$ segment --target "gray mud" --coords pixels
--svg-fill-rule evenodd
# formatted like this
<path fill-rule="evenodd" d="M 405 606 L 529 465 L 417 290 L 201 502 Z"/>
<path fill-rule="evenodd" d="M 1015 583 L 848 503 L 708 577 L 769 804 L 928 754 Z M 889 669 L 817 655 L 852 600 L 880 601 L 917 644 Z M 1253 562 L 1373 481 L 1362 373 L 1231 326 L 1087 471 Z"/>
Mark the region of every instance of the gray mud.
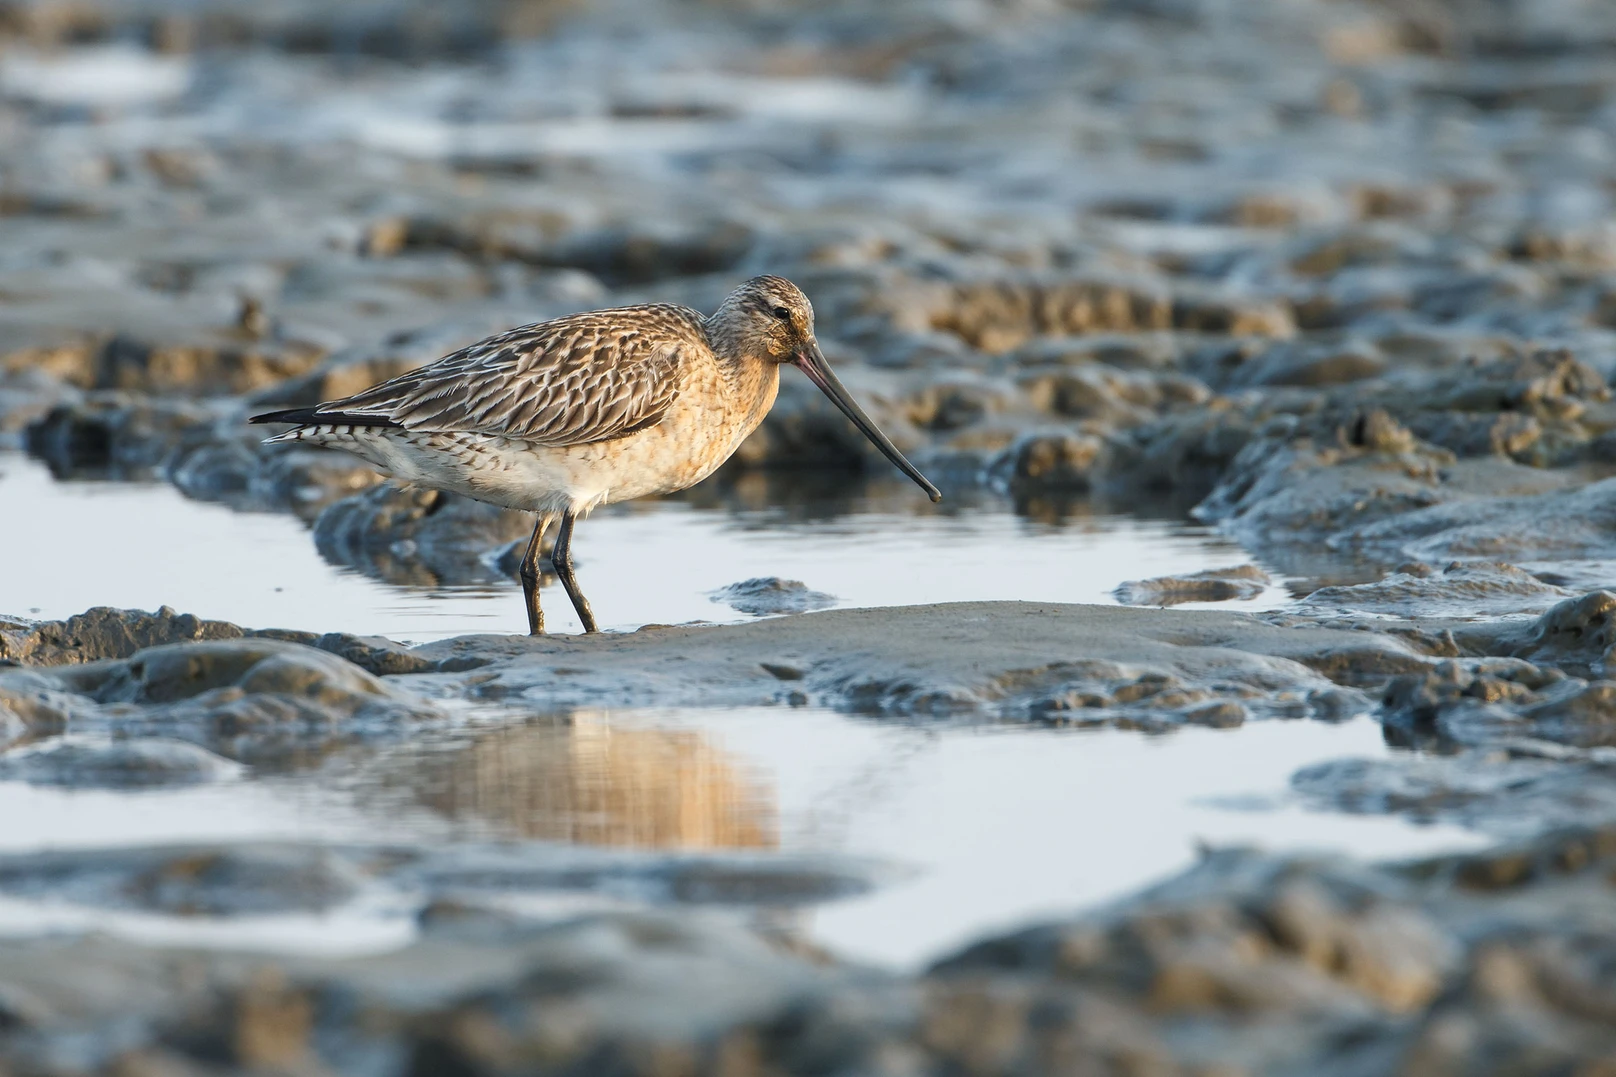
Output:
<path fill-rule="evenodd" d="M 835 596 L 812 590 L 803 581 L 787 580 L 776 577 L 756 577 L 725 586 L 710 593 L 713 601 L 722 603 L 741 612 L 757 615 L 797 613 L 824 608 L 837 604 Z"/>
<path fill-rule="evenodd" d="M 786 579 L 745 580 L 715 599 L 761 620 L 568 638 L 469 636 L 428 644 L 100 608 L 56 622 L 0 617 L 0 782 L 85 796 L 154 797 L 385 754 L 480 707 L 549 714 L 612 707 L 823 706 L 878 722 L 1095 727 L 1152 734 L 1293 720 L 1378 722 L 1395 755 L 1317 763 L 1293 775 L 1290 795 L 1320 811 L 1458 825 L 1507 843 L 1484 853 L 1381 865 L 1230 850 L 1113 907 L 982 940 L 916 976 L 854 967 L 743 905 L 795 908 L 886 885 L 888 864 L 570 849 L 552 832 L 509 846 L 277 841 L 65 850 L 0 857 L 0 902 L 75 900 L 110 917 L 175 918 L 322 918 L 413 887 L 427 910 L 390 952 L 349 957 L 166 949 L 79 932 L 0 942 L 0 1073 L 372 1073 L 1596 1073 L 1616 1052 L 1610 916 L 1616 662 L 1616 227 L 1616 7 L 1514 0 L 1091 3 L 573 4 L 537 0 L 60 4 L 24 0 L 0 14 L 0 449 L 29 452 L 63 482 L 163 481 L 190 498 L 301 519 L 327 562 L 397 585 L 508 586 L 527 520 L 443 495 L 383 486 L 359 463 L 262 442 L 245 415 L 355 391 L 500 328 L 590 307 L 655 299 L 711 307 L 736 281 L 765 270 L 795 278 L 815 301 L 824 349 L 871 413 L 955 503 L 991 491 L 1031 525 L 1081 520 L 1090 502 L 1170 504 L 1232 537 L 1264 568 L 1131 579 L 1111 607 L 999 602 L 813 612 L 831 596 Z M 773 499 L 780 472 L 819 474 L 836 490 L 887 466 L 810 385 L 789 377 L 774 412 L 702 498 Z M 648 906 L 536 918 L 512 894 L 654 895 Z M 1263 615 L 1152 608 L 1249 597 L 1268 572 L 1296 601 Z"/>
<path fill-rule="evenodd" d="M 1196 573 L 1125 582 L 1117 587 L 1113 593 L 1119 603 L 1134 606 L 1169 606 L 1192 602 L 1214 602 L 1249 599 L 1259 596 L 1272 582 L 1268 574 L 1254 564 L 1204 571 Z"/>
<path fill-rule="evenodd" d="M 1426 667 L 1430 660 L 1397 640 L 1349 631 L 1274 628 L 1249 615 L 1186 611 L 1167 618 L 1125 608 L 980 603 L 876 610 L 830 611 L 742 626 L 654 627 L 606 639 L 469 637 L 417 649 L 442 670 L 473 669 L 475 698 L 549 705 L 659 705 L 809 703 L 875 714 L 930 715 L 968 714 L 1056 723 L 1165 725 L 1203 721 L 1239 723 L 1248 712 L 1266 716 L 1343 718 L 1367 709 L 1368 699 L 1347 685 Z"/>
<path fill-rule="evenodd" d="M 1371 699 L 1351 685 L 1379 685 L 1398 674 L 1422 674 L 1438 663 L 1400 640 L 1370 633 L 1322 628 L 1276 628 L 1251 615 L 1016 603 L 978 603 L 812 613 L 743 625 L 646 628 L 634 633 L 586 637 L 471 636 L 406 650 L 382 641 L 263 632 L 172 616 L 126 615 L 135 629 L 159 636 L 203 631 L 217 638 L 136 648 L 130 633 L 97 631 L 116 611 L 93 611 L 79 621 L 33 625 L 8 640 L 26 664 L 0 671 L 0 692 L 29 728 L 73 728 L 182 737 L 218 750 L 217 737 L 243 737 L 230 754 L 257 750 L 255 734 L 326 737 L 400 724 L 429 707 L 405 691 L 545 709 L 573 707 L 809 704 L 886 715 L 975 715 L 1007 720 L 1164 727 L 1183 722 L 1243 720 L 1244 716 L 1341 719 L 1369 710 Z"/>

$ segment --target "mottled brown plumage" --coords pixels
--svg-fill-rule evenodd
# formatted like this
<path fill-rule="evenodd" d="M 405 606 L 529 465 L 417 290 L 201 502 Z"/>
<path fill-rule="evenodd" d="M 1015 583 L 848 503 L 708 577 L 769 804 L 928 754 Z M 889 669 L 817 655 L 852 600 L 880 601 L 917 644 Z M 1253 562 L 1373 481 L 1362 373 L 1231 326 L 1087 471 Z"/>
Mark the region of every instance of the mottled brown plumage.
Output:
<path fill-rule="evenodd" d="M 691 351 L 708 347 L 701 314 L 672 304 L 590 311 L 515 329 L 466 347 L 430 365 L 316 409 L 354 419 L 377 419 L 417 431 L 497 435 L 545 446 L 581 445 L 621 437 L 661 420 L 680 391 L 680 359 Z"/>
<path fill-rule="evenodd" d="M 562 517 L 551 559 L 588 632 L 595 621 L 571 571 L 570 551 L 573 522 L 597 505 L 684 489 L 711 474 L 760 423 L 775 399 L 781 363 L 795 363 L 900 467 L 936 499 L 939 495 L 864 415 L 828 368 L 814 338 L 812 306 L 797 287 L 780 277 L 758 277 L 739 287 L 710 318 L 683 306 L 653 304 L 577 314 L 510 330 L 347 398 L 253 417 L 252 421 L 295 424 L 269 442 L 297 441 L 345 449 L 392 476 L 540 515 L 522 567 L 531 631 L 542 631 L 536 568 L 541 537 L 551 518 Z"/>

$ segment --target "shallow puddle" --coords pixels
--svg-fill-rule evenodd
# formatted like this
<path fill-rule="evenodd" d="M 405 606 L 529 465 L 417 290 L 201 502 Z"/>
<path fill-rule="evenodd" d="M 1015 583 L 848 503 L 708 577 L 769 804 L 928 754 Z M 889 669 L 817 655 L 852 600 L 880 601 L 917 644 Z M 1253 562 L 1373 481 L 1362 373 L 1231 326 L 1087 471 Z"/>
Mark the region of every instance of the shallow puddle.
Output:
<path fill-rule="evenodd" d="M 830 856 L 876 866 L 874 888 L 858 895 L 787 908 L 768 903 L 756 909 L 770 924 L 847 957 L 890 966 L 914 966 L 989 931 L 1103 902 L 1186 867 L 1202 843 L 1331 850 L 1369 857 L 1391 857 L 1481 845 L 1482 839 L 1456 828 L 1306 811 L 1287 794 L 1288 778 L 1297 768 L 1346 755 L 1386 754 L 1375 723 L 1266 722 L 1231 731 L 1187 729 L 1169 735 L 867 720 L 809 707 L 722 710 L 581 712 L 564 719 L 485 716 L 463 730 L 420 738 L 406 746 L 341 758 L 302 774 L 244 778 L 187 790 L 146 792 L 79 791 L 0 783 L 0 817 L 26 822 L 0 830 L 0 852 L 262 840 L 448 847 L 476 841 L 515 840 L 542 862 L 556 846 L 594 847 L 644 861 L 651 876 L 684 859 L 720 854 Z M 380 883 L 349 904 L 323 914 L 225 918 L 79 910 L 59 901 L 0 899 L 0 932 L 19 933 L 85 926 L 172 943 L 336 952 L 387 949 L 411 938 L 418 895 Z M 549 917 L 643 901 L 620 890 L 533 887 L 500 890 L 493 900 L 529 916 Z"/>
<path fill-rule="evenodd" d="M 834 596 L 840 606 L 902 605 L 961 600 L 1022 600 L 1112 603 L 1111 591 L 1123 581 L 1251 563 L 1241 548 L 1202 526 L 1098 511 L 1080 503 L 1071 514 L 1047 520 L 1017 514 L 1009 500 L 981 494 L 936 511 L 911 487 L 897 482 L 810 512 L 669 500 L 607 508 L 578 525 L 577 544 L 580 579 L 604 628 L 633 629 L 643 624 L 746 620 L 749 616 L 713 600 L 711 591 L 753 577 L 779 576 Z M 385 583 L 322 561 L 306 526 L 288 515 L 238 513 L 224 506 L 188 500 L 168 484 L 54 482 L 42 464 L 14 454 L 0 456 L 0 504 L 24 526 L 0 528 L 0 559 L 25 569 L 0 575 L 0 613 L 58 619 L 97 605 L 153 609 L 163 606 L 247 626 L 352 632 L 420 642 L 474 632 L 520 632 L 525 626 L 518 586 L 420 587 Z M 553 631 L 576 631 L 579 627 L 558 584 L 542 595 Z M 1224 609 L 1273 608 L 1290 597 L 1276 585 L 1253 601 L 1217 604 Z"/>

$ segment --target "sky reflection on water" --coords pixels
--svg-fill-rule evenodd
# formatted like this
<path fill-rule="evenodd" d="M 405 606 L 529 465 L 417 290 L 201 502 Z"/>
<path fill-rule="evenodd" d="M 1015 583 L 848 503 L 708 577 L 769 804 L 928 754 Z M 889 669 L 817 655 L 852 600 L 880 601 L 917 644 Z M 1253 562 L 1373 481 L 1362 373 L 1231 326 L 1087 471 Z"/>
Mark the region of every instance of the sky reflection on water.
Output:
<path fill-rule="evenodd" d="M 715 492 L 700 500 L 651 501 L 602 510 L 578 526 L 579 577 L 605 629 L 632 629 L 646 623 L 731 622 L 749 618 L 709 597 L 715 589 L 755 576 L 781 576 L 835 596 L 843 606 L 878 606 L 966 600 L 1019 600 L 1112 603 L 1111 590 L 1125 580 L 1250 563 L 1243 550 L 1210 530 L 1173 520 L 1104 512 L 1082 503 L 1062 517 L 1018 514 L 1008 500 L 985 495 L 933 512 L 910 486 L 849 482 L 871 491 L 804 512 L 785 506 L 734 507 Z M 321 560 L 307 527 L 291 516 L 235 512 L 224 506 L 188 500 L 167 483 L 55 483 L 42 465 L 17 455 L 0 455 L 0 499 L 24 526 L 0 529 L 0 559 L 28 569 L 0 576 L 0 613 L 58 619 L 97 605 L 151 609 L 162 606 L 243 625 L 374 634 L 420 642 L 471 632 L 515 633 L 526 628 L 518 585 L 404 586 L 377 581 Z M 552 630 L 567 632 L 580 628 L 558 585 L 550 584 L 543 595 Z M 1223 609 L 1273 608 L 1289 598 L 1275 586 L 1257 600 L 1216 604 Z"/>

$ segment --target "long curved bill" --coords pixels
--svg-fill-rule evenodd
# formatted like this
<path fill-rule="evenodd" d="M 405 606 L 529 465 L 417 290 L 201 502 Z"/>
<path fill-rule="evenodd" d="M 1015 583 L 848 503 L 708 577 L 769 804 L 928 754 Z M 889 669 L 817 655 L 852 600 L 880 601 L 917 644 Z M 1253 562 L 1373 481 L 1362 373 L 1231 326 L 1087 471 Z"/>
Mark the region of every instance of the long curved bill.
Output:
<path fill-rule="evenodd" d="M 855 402 L 845 387 L 831 370 L 816 343 L 810 342 L 796 358 L 794 362 L 897 468 L 919 485 L 928 495 L 932 502 L 938 502 L 943 498 L 938 489 L 911 464 Z"/>

